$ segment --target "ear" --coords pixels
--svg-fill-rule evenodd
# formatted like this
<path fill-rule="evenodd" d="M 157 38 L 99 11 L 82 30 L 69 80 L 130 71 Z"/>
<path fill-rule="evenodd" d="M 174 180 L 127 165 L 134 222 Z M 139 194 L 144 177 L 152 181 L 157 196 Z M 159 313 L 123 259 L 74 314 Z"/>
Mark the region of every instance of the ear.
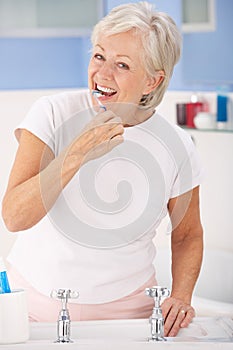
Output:
<path fill-rule="evenodd" d="M 158 71 L 154 77 L 150 77 L 147 79 L 147 83 L 143 93 L 143 95 L 147 95 L 148 94 L 152 91 L 158 87 L 163 80 L 165 75 L 164 71 L 160 70 L 162 71 Z"/>

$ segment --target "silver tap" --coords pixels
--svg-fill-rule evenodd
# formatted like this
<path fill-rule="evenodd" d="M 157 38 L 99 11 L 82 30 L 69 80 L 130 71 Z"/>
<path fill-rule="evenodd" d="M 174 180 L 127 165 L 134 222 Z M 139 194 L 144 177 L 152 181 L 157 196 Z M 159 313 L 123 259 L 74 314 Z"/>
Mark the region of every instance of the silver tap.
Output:
<path fill-rule="evenodd" d="M 62 304 L 62 308 L 59 314 L 58 320 L 57 323 L 57 338 L 56 343 L 69 343 L 73 341 L 70 338 L 70 326 L 71 322 L 69 313 L 67 305 L 68 301 L 68 299 L 73 298 L 78 298 L 79 294 L 78 292 L 74 291 L 72 292 L 71 290 L 59 289 L 58 291 L 54 290 L 51 293 L 51 297 L 54 298 L 60 299 Z"/>
<path fill-rule="evenodd" d="M 151 338 L 149 338 L 149 340 L 156 341 L 165 341 L 164 334 L 164 319 L 162 315 L 162 311 L 160 306 L 161 300 L 161 298 L 167 297 L 170 295 L 170 291 L 167 288 L 158 286 L 152 286 L 154 287 L 144 289 L 147 296 L 154 298 L 155 306 L 154 306 L 152 314 L 149 321 L 151 326 Z"/>

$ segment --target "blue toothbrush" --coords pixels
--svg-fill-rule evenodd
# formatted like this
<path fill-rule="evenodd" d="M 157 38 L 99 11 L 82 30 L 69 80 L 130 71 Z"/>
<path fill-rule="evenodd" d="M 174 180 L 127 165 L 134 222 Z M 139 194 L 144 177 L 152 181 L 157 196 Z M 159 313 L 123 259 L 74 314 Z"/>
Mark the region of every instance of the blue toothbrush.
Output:
<path fill-rule="evenodd" d="M 95 98 L 100 107 L 101 108 L 105 111 L 107 110 L 105 106 L 100 102 L 99 97 L 103 95 L 97 90 L 92 90 L 92 94 Z"/>

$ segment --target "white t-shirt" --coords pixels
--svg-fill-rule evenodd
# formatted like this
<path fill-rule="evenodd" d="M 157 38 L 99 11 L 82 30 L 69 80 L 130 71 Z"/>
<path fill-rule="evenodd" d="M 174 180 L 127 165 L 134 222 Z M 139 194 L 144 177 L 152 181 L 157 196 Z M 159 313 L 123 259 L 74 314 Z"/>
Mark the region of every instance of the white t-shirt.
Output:
<path fill-rule="evenodd" d="M 48 214 L 35 226 L 23 232 L 19 232 L 17 239 L 8 257 L 9 261 L 33 287 L 43 294 L 48 296 L 52 289 L 66 288 L 79 291 L 80 296 L 75 302 L 82 303 L 102 303 L 112 301 L 130 294 L 148 280 L 154 272 L 153 262 L 155 255 L 155 247 L 152 241 L 160 223 L 167 213 L 167 204 L 170 198 L 180 195 L 199 185 L 202 177 L 202 168 L 190 135 L 178 127 L 169 123 L 157 113 L 149 119 L 138 126 L 125 128 L 124 142 L 109 153 L 84 165 L 65 188 Z M 87 122 L 91 120 L 96 113 L 92 108 L 91 98 L 88 90 L 73 92 L 67 92 L 40 98 L 33 106 L 16 131 L 17 138 L 21 128 L 26 129 L 48 144 L 56 156 L 80 134 Z M 41 190 L 43 195 L 43 184 Z"/>

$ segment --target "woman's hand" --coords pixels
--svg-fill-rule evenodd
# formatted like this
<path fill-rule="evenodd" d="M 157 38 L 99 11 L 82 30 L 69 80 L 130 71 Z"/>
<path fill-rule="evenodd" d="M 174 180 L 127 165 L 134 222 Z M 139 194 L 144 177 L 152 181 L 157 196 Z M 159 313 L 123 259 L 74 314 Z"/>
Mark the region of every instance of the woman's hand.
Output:
<path fill-rule="evenodd" d="M 83 164 L 92 159 L 95 159 L 109 152 L 118 145 L 124 141 L 122 136 L 124 129 L 121 119 L 115 115 L 112 111 L 106 111 L 98 114 L 91 122 L 87 124 L 83 131 L 72 143 L 69 147 L 67 151 L 67 156 L 76 156 L 80 157 L 82 164 Z"/>
<path fill-rule="evenodd" d="M 165 300 L 164 301 L 161 306 L 164 319 L 165 319 L 164 334 L 166 336 L 175 337 L 178 333 L 180 328 L 184 328 L 187 327 L 195 316 L 195 311 L 193 307 L 179 299 L 177 299 L 173 297 L 170 297 Z"/>

